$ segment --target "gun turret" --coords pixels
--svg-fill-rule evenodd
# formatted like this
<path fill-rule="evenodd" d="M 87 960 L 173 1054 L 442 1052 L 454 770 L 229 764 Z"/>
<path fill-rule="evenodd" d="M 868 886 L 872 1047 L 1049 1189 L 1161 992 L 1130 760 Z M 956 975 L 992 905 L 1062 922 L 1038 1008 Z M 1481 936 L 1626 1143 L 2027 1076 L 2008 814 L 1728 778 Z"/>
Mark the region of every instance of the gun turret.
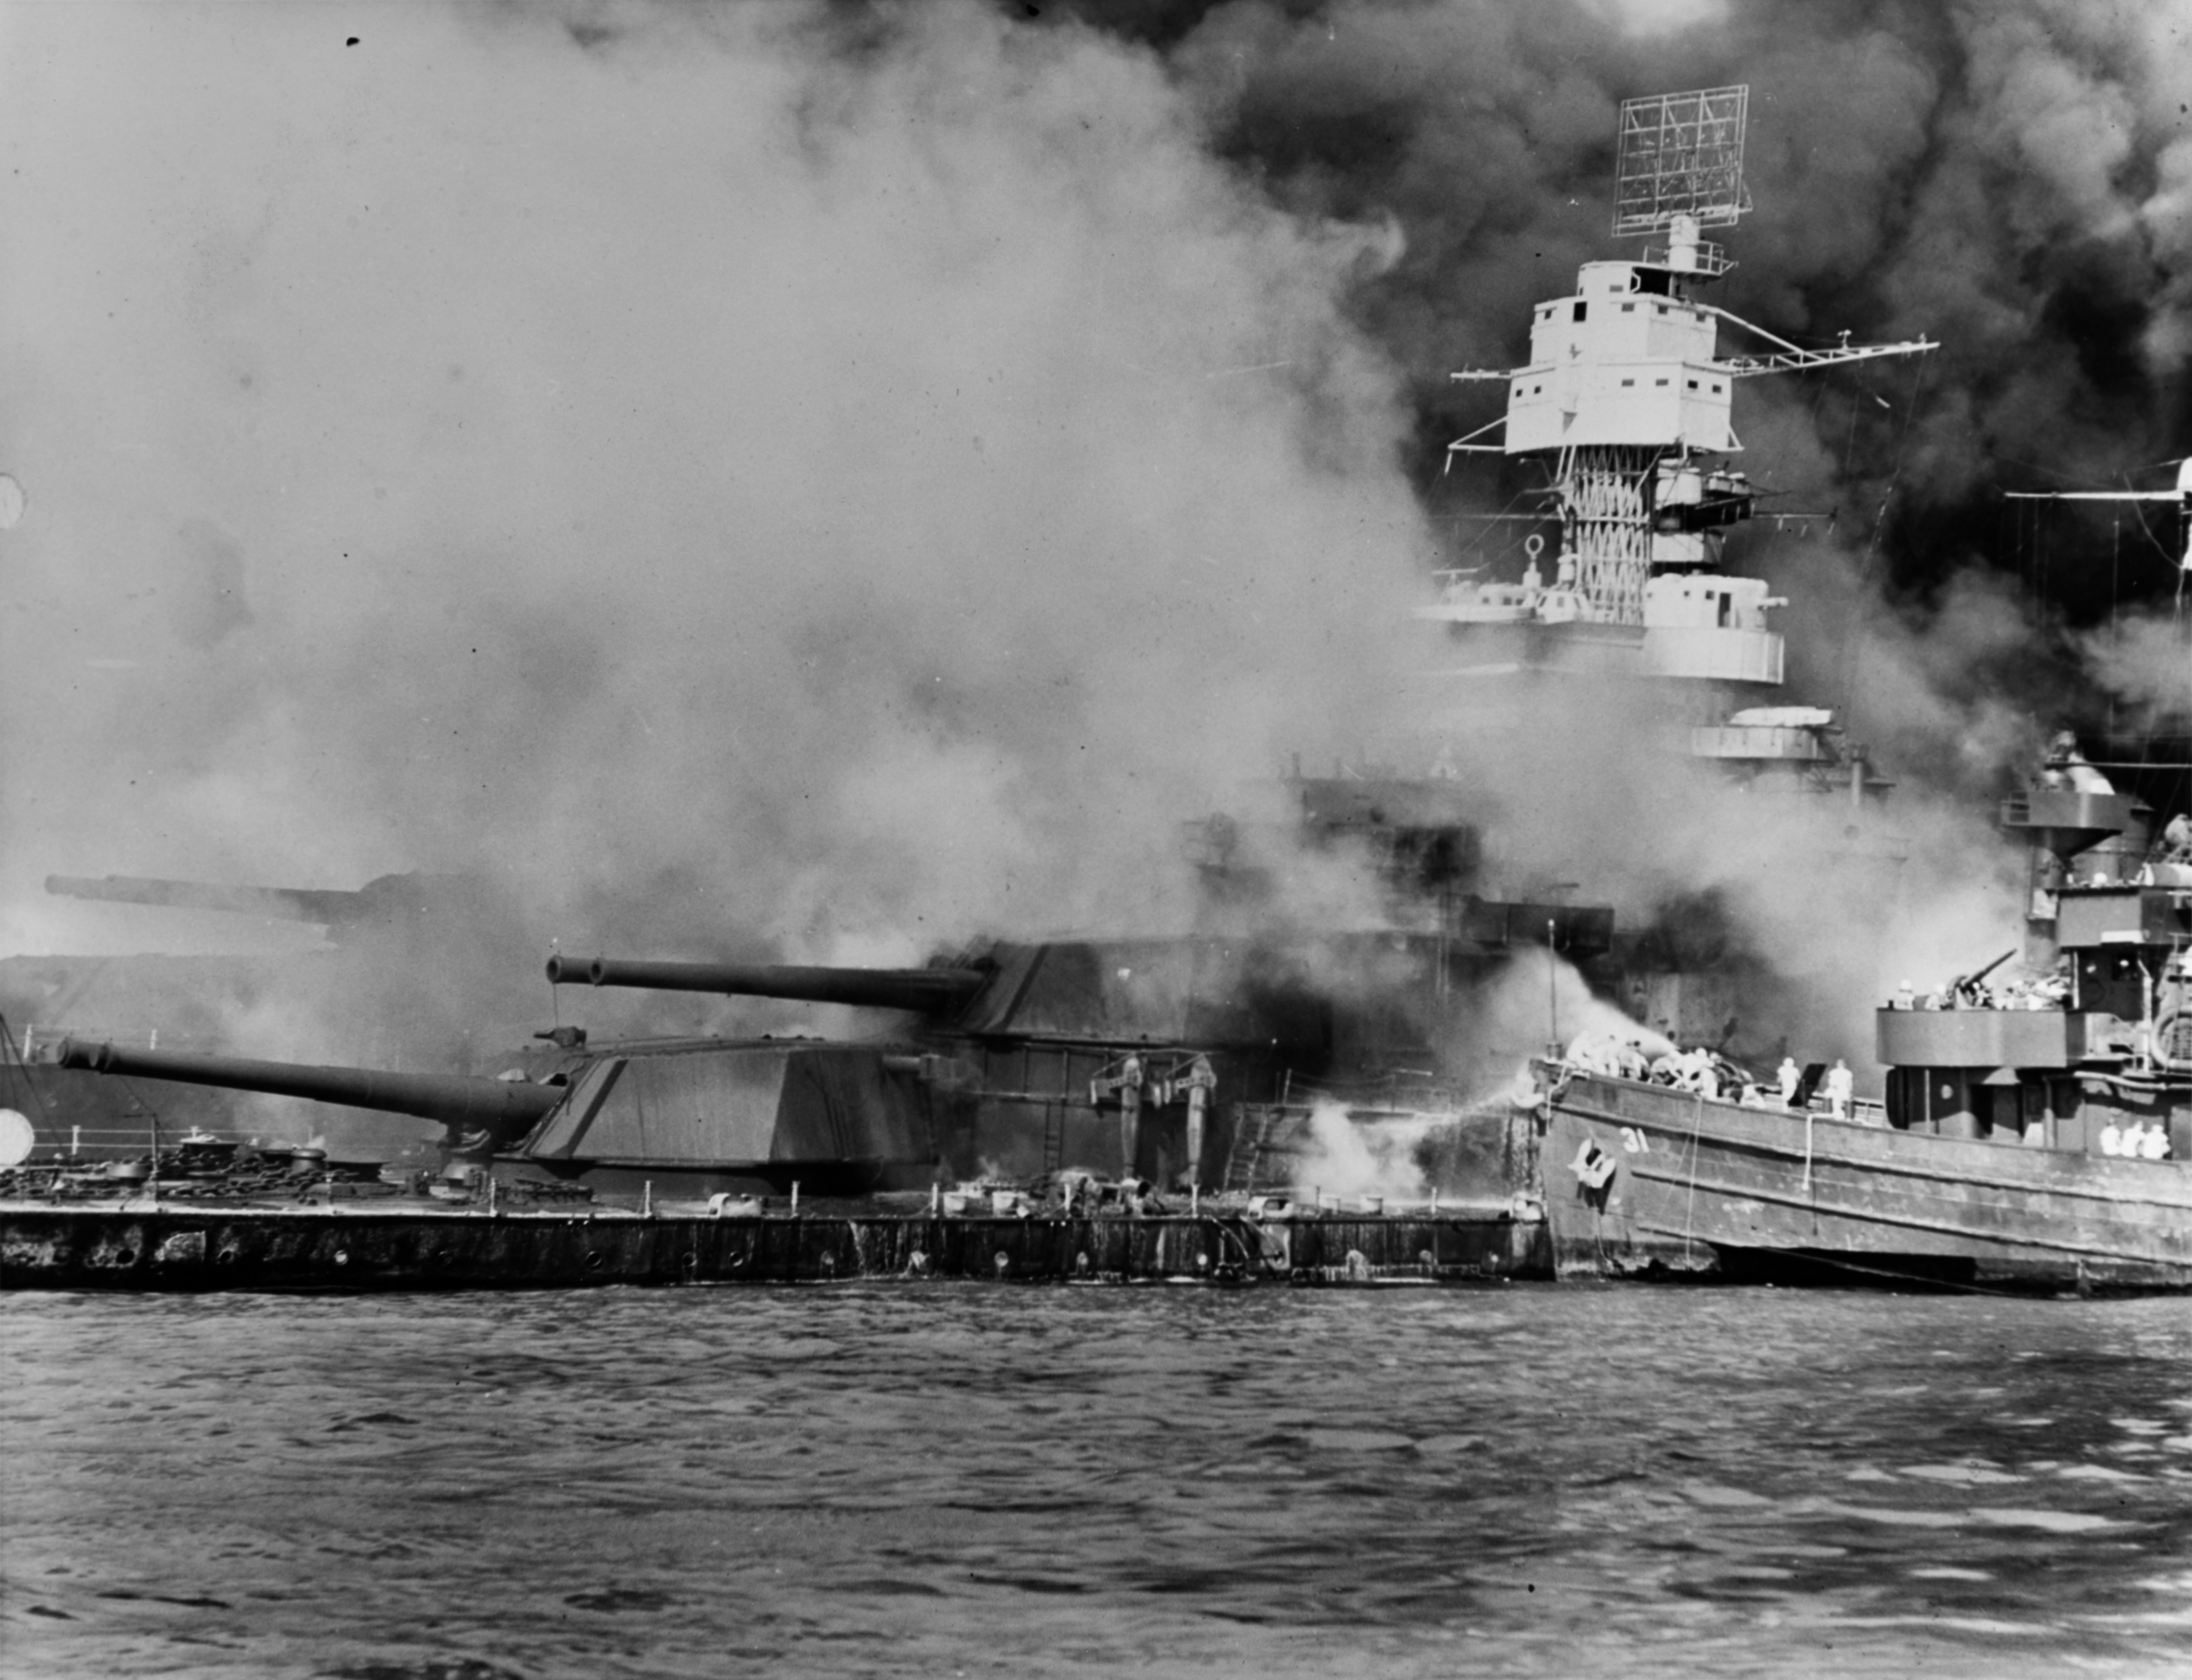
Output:
<path fill-rule="evenodd" d="M 45 884 L 48 892 L 87 899 L 224 912 L 319 924 L 340 931 L 367 924 L 411 920 L 467 901 L 478 885 L 469 876 L 402 874 L 380 876 L 357 891 L 255 886 L 123 875 L 92 879 L 49 874 Z"/>
<path fill-rule="evenodd" d="M 883 969 L 766 965 L 745 965 L 571 959 L 558 955 L 547 960 L 546 973 L 551 984 L 608 986 L 708 993 L 908 1011 L 933 1015 L 952 1013 L 968 1002 L 990 978 L 982 970 L 952 968 Z"/>
<path fill-rule="evenodd" d="M 131 1076 L 283 1096 L 424 1118 L 453 1127 L 484 1128 L 497 1136 L 528 1128 L 564 1100 L 565 1088 L 478 1076 L 410 1073 L 231 1057 L 123 1049 L 113 1045 L 66 1039 L 59 1049 L 60 1067 L 104 1074 Z"/>

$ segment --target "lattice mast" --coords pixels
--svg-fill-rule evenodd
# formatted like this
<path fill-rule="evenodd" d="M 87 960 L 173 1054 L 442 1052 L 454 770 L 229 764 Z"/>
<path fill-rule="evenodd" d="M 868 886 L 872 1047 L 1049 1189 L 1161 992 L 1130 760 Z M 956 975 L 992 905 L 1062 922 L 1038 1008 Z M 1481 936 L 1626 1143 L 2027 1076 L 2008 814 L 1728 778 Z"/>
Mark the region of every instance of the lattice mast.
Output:
<path fill-rule="evenodd" d="M 1574 294 L 1536 306 L 1528 364 L 1509 371 L 1464 369 L 1455 380 L 1504 380 L 1509 387 L 1502 443 L 1476 442 L 1498 420 L 1448 447 L 1544 459 L 1564 541 L 1561 581 L 1580 593 L 1595 622 L 1645 625 L 1647 589 L 1655 571 L 1694 570 L 1716 565 L 1721 530 L 1750 516 L 1755 496 L 1746 479 L 1709 461 L 1740 450 L 1731 425 L 1732 386 L 1738 378 L 1931 350 L 1927 341 L 1807 350 L 1759 330 L 1692 295 L 1733 266 L 1703 232 L 1734 225 L 1751 204 L 1742 172 L 1749 88 L 1740 86 L 1628 100 L 1620 106 L 1613 231 L 1616 237 L 1664 237 L 1636 259 L 1584 264 Z M 1772 347 L 1761 356 L 1721 358 L 1716 325 L 1726 319 Z"/>

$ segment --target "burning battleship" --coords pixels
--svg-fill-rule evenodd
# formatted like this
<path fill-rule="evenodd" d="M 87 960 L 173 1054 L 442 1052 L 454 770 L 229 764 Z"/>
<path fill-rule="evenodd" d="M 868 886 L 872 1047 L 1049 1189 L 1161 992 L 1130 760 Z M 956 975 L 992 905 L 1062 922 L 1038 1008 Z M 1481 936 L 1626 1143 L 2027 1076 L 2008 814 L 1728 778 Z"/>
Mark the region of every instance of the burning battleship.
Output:
<path fill-rule="evenodd" d="M 123 1237 L 74 1210 L 10 1214 L 9 1280 L 137 1284 L 669 1281 L 933 1270 L 1028 1275 L 1533 1276 L 1606 1251 L 1605 1217 L 1626 1205 L 1598 1163 L 1628 1132 L 1578 1138 L 1579 1172 L 1556 1165 L 1573 1127 L 1607 1120 L 1585 1097 L 1623 1075 L 1556 1056 L 1540 1087 L 1477 1098 L 1453 1043 L 1514 960 L 1599 965 L 1613 946 L 1612 914 L 1551 891 L 1496 891 L 1481 874 L 1475 803 L 1464 778 L 1339 767 L 1330 778 L 1287 777 L 1294 821 L 1275 837 L 1221 817 L 1191 825 L 1188 839 L 1208 892 L 1209 927 L 1162 937 L 985 943 L 887 970 L 555 958 L 551 982 L 790 1001 L 860 1011 L 859 1037 L 591 1040 L 575 1024 L 542 1033 L 547 1046 L 500 1079 L 188 1056 L 97 1042 L 62 1047 L 65 1068 L 371 1108 L 442 1125 L 448 1159 L 431 1211 L 399 1186 L 370 1226 L 299 1227 L 334 1206 L 267 1216 L 202 1203 L 167 1237 L 141 1212 Z M 1723 88 L 1625 105 L 1618 234 L 1666 236 L 1637 259 L 1585 264 L 1573 293 L 1537 307 L 1528 364 L 1493 375 L 1506 386 L 1505 438 L 1492 449 L 1545 467 L 1560 550 L 1510 585 L 1456 577 L 1425 617 L 1448 628 L 1471 668 L 1622 676 L 1687 693 L 1688 749 L 1756 788 L 1871 800 L 1885 783 L 1824 709 L 1763 705 L 1784 675 L 1767 585 L 1725 572 L 1724 536 L 1752 515 L 1758 493 L 1728 464 L 1736 379 L 1930 350 L 1927 342 L 1720 356 L 1717 310 L 1698 294 L 1730 265 L 1702 236 L 1740 214 L 1744 89 Z M 1335 1113 L 1351 1127 L 1436 1121 L 1449 1144 L 1416 1208 L 1350 1207 L 1345 1232 L 1299 1170 L 1313 1123 Z M 1321 846 L 1339 849 L 1377 880 L 1379 910 L 1350 925 L 1291 926 L 1284 859 Z M 1656 1020 L 1688 1040 L 1704 990 L 1657 986 Z M 1701 1102 L 1642 1079 L 1624 1103 Z M 1812 1109 L 1784 1105 L 1778 1123 L 1812 1133 Z M 1674 1121 L 1621 1111 L 1640 1140 Z M 1574 1185 L 1595 1223 L 1578 1235 Z M 1685 1229 L 1685 1255 L 1713 1239 Z"/>

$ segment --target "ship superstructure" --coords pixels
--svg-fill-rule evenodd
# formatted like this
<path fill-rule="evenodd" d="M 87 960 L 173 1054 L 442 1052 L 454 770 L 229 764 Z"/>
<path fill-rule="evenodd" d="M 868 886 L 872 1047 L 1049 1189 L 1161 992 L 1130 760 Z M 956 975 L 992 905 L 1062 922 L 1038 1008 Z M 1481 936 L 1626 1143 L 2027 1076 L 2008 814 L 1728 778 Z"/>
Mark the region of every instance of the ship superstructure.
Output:
<path fill-rule="evenodd" d="M 1742 449 L 1732 421 L 1738 380 L 1930 350 L 1929 340 L 1805 349 L 1742 321 L 1700 295 L 1734 265 L 1705 231 L 1733 225 L 1751 203 L 1742 177 L 1748 88 L 1731 87 L 1627 100 L 1620 109 L 1614 236 L 1657 238 L 1639 256 L 1584 263 L 1573 293 L 1534 307 L 1527 362 L 1509 370 L 1463 369 L 1453 379 L 1504 384 L 1504 414 L 1449 445 L 1449 459 L 1481 452 L 1533 461 L 1546 476 L 1544 519 L 1557 525 L 1560 546 L 1548 581 L 1541 538 L 1525 543 L 1530 566 L 1519 584 L 1453 572 L 1437 601 L 1417 611 L 1481 654 L 1500 646 L 1503 665 L 1671 679 L 1757 705 L 1784 682 L 1784 645 L 1770 617 L 1783 602 L 1764 582 L 1721 570 L 1726 533 L 1752 517 L 1759 493 L 1728 461 Z M 1709 721 L 1691 749 L 1746 777 L 1778 766 L 1790 750 L 1806 766 L 1844 760 L 1831 719 Z M 1723 356 L 1718 340 L 1724 322 L 1757 341 L 1754 353 Z"/>

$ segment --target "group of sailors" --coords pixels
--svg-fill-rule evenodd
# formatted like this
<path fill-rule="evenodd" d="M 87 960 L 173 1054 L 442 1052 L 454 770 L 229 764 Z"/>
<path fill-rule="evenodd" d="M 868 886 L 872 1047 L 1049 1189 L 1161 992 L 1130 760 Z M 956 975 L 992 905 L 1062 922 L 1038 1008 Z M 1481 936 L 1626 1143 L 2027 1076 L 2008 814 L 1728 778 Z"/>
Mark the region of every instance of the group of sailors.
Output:
<path fill-rule="evenodd" d="M 1641 1037 L 1602 1031 L 1584 1034 L 1568 1045 L 1565 1060 L 1578 1069 L 1661 1085 L 1717 1099 L 1724 1096 L 1746 1106 L 1763 1108 L 1797 1107 L 1803 1073 L 1792 1056 L 1784 1056 L 1772 1084 L 1764 1083 L 1717 1053 L 1701 1046 L 1685 1051 L 1673 1047 L 1655 1056 L 1647 1054 Z M 1819 1081 L 1818 1091 L 1835 1118 L 1852 1119 L 1854 1108 L 1854 1074 L 1844 1061 L 1837 1060 Z"/>
<path fill-rule="evenodd" d="M 2072 984 L 2066 964 L 2046 976 L 1995 984 L 1979 980 L 1958 978 L 1948 981 L 1921 994 L 1909 978 L 1902 979 L 1888 1005 L 1898 1010 L 1951 1011 L 1955 1010 L 2059 1011 L 2067 1006 Z"/>
<path fill-rule="evenodd" d="M 1739 1073 L 1703 1048 L 1687 1052 L 1673 1049 L 1655 1056 L 1647 1053 L 1639 1035 L 1623 1036 L 1609 1030 L 1582 1034 L 1569 1045 L 1564 1056 L 1568 1064 L 1584 1070 L 1641 1081 L 1647 1080 L 1719 1096 L 1722 1068 Z"/>
<path fill-rule="evenodd" d="M 2104 1154 L 2151 1160 L 2166 1159 L 2172 1151 L 2168 1130 L 2160 1124 L 2149 1127 L 2135 1119 L 2129 1125 L 2119 1128 L 2113 1121 L 2100 1131 L 2099 1146 Z"/>

